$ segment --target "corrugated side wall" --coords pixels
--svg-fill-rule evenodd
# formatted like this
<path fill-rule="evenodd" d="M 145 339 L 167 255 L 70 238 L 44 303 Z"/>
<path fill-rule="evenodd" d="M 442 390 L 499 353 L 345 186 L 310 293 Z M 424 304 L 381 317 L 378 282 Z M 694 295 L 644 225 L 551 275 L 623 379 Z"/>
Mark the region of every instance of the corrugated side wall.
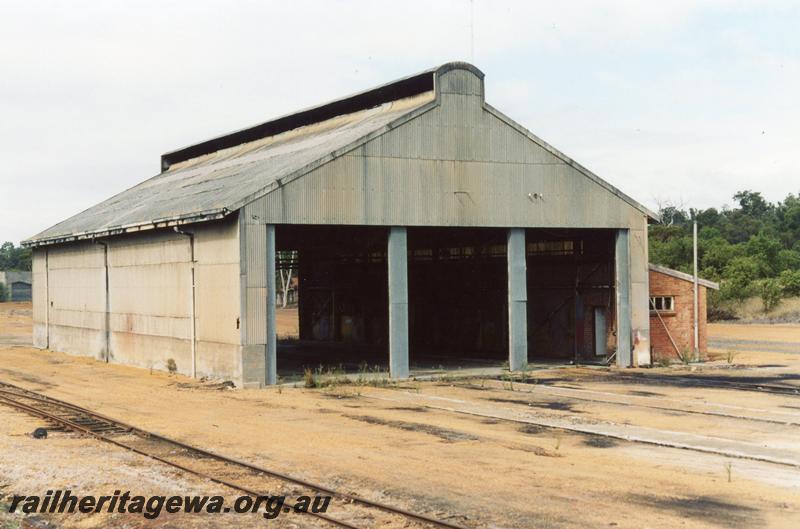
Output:
<path fill-rule="evenodd" d="M 191 255 L 189 237 L 170 231 L 161 231 L 127 235 L 104 240 L 108 243 L 110 322 L 110 361 L 165 370 L 168 359 L 174 359 L 179 373 L 191 374 Z M 103 246 L 90 241 L 37 249 L 34 253 L 34 345 L 60 351 L 103 358 L 105 351 L 105 275 Z M 184 228 L 195 233 L 197 376 L 205 375 L 236 380 L 240 379 L 239 290 L 238 222 L 234 219 Z"/>
<path fill-rule="evenodd" d="M 260 200 L 265 221 L 277 223 L 521 227 L 640 228 L 644 214 L 506 122 L 498 115 L 484 107 L 479 78 L 464 70 L 455 70 L 444 75 L 441 84 L 440 105 L 300 178 L 288 183 Z M 447 92 L 449 76 L 462 76 L 460 86 L 465 93 Z"/>
<path fill-rule="evenodd" d="M 245 209 L 262 222 L 275 223 L 411 226 L 558 227 L 630 229 L 631 294 L 634 361 L 648 363 L 649 331 L 647 273 L 647 219 L 645 214 L 529 136 L 501 115 L 484 106 L 483 81 L 468 70 L 455 69 L 437 79 L 440 105 L 427 112 L 249 204 Z"/>
<path fill-rule="evenodd" d="M 631 301 L 632 337 L 631 343 L 633 348 L 632 359 L 635 365 L 643 366 L 651 364 L 650 351 L 649 287 L 649 277 L 648 234 L 646 218 L 637 225 L 631 228 L 629 240 L 630 244 L 630 265 L 631 285 L 630 289 Z"/>
<path fill-rule="evenodd" d="M 266 366 L 267 315 L 266 306 L 268 297 L 267 286 L 268 267 L 266 261 L 266 229 L 264 217 L 260 215 L 248 205 L 240 211 L 239 224 L 241 247 L 240 287 L 242 294 L 242 309 L 243 317 L 241 333 L 242 347 L 241 359 L 242 365 L 242 377 L 241 382 L 243 387 L 259 387 L 265 384 Z M 271 296 L 274 300 L 274 291 Z"/>

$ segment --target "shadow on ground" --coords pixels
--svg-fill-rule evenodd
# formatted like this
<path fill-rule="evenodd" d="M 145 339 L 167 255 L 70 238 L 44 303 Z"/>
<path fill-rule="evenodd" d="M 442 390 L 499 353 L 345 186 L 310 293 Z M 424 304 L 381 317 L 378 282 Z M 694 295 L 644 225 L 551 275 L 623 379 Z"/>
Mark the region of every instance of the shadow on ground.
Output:
<path fill-rule="evenodd" d="M 733 503 L 709 496 L 691 497 L 660 497 L 640 494 L 629 496 L 628 500 L 639 505 L 645 506 L 669 512 L 687 518 L 728 528 L 733 527 L 757 527 L 762 526 L 762 518 L 759 510 L 743 505 Z"/>

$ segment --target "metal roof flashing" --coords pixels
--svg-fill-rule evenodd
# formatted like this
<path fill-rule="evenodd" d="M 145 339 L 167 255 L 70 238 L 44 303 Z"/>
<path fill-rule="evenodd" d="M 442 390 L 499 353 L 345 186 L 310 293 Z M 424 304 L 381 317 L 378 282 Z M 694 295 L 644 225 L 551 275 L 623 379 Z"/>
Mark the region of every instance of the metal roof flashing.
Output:
<path fill-rule="evenodd" d="M 693 282 L 694 280 L 693 276 L 689 274 L 663 266 L 649 263 L 649 270 L 667 275 L 688 282 Z M 719 283 L 714 282 L 702 278 L 698 278 L 698 284 L 714 290 L 719 290 L 720 286 Z"/>

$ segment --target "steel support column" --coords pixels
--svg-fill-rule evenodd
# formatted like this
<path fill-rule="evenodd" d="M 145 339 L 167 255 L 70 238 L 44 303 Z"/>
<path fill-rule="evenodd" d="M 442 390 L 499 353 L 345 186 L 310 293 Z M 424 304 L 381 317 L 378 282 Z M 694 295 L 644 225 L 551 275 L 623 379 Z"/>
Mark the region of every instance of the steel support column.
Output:
<path fill-rule="evenodd" d="M 618 367 L 631 367 L 631 356 L 632 318 L 630 300 L 630 267 L 629 234 L 628 229 L 621 229 L 616 231 L 615 252 L 616 304 L 617 308 L 617 348 L 616 359 Z"/>
<path fill-rule="evenodd" d="M 275 225 L 266 225 L 266 256 L 265 260 L 266 276 L 266 323 L 265 372 L 265 384 L 269 385 L 273 385 L 277 383 L 277 371 L 276 367 L 277 361 L 276 322 L 276 253 L 275 244 L 276 240 L 275 229 Z"/>
<path fill-rule="evenodd" d="M 388 270 L 389 327 L 390 376 L 395 379 L 407 378 L 409 374 L 408 297 L 407 248 L 407 233 L 405 227 L 390 227 L 387 252 Z"/>
<path fill-rule="evenodd" d="M 523 368 L 527 363 L 528 355 L 527 332 L 527 294 L 526 261 L 526 245 L 525 228 L 512 228 L 508 230 L 507 241 L 508 289 L 509 361 L 510 371 L 517 371 Z"/>

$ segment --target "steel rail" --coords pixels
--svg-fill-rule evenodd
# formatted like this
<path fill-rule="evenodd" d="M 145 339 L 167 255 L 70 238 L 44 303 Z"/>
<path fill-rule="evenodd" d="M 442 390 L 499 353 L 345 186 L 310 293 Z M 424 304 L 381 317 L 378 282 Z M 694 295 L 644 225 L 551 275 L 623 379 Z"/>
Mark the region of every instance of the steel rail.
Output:
<path fill-rule="evenodd" d="M 622 402 L 597 398 L 593 398 L 584 396 L 566 395 L 562 393 L 546 393 L 544 394 L 555 399 L 563 399 L 607 405 L 651 409 L 688 414 L 695 414 L 739 420 L 772 424 L 776 424 L 784 426 L 800 426 L 800 422 L 796 422 L 789 420 L 783 420 L 749 416 L 743 415 L 736 415 L 706 410 L 695 410 L 630 402 Z M 544 388 L 549 388 L 573 391 L 580 391 L 593 392 L 590 390 L 581 390 L 574 388 L 565 388 L 553 385 L 545 384 L 540 384 L 539 387 Z M 456 384 L 456 386 L 470 389 L 486 389 L 476 384 L 466 383 Z M 538 392 L 521 390 L 521 392 L 530 395 L 536 394 Z M 650 397 L 636 396 L 640 398 L 657 398 L 655 397 Z M 499 388 L 491 388 L 499 391 L 503 391 Z M 535 401 L 524 401 L 527 403 L 532 403 Z M 622 394 L 616 394 L 622 398 Z M 522 399 L 519 403 L 523 403 Z"/>
<path fill-rule="evenodd" d="M 722 380 L 701 376 L 664 375 L 660 374 L 632 374 L 617 375 L 619 380 L 652 381 L 656 383 L 663 383 L 671 381 L 675 381 L 688 385 L 713 389 L 724 389 L 729 388 L 755 392 L 789 396 L 800 396 L 800 386 L 795 386 L 771 384 L 760 384 L 756 382 L 751 382 L 732 380 Z"/>
<path fill-rule="evenodd" d="M 590 381 L 613 382 L 633 382 L 637 383 L 648 382 L 662 385 L 671 381 L 677 385 L 703 387 L 714 389 L 735 389 L 768 394 L 790 396 L 800 396 L 800 386 L 769 384 L 762 384 L 755 382 L 750 382 L 731 380 L 722 380 L 701 376 L 665 375 L 667 374 L 619 373 L 618 374 L 600 375 Z M 556 387 L 556 384 L 544 379 L 538 379 L 537 384 Z M 527 383 L 522 379 L 521 383 Z"/>
<path fill-rule="evenodd" d="M 72 421 L 63 418 L 14 400 L 4 395 L 0 395 L 0 401 L 15 408 L 57 423 L 90 436 L 162 463 L 230 488 L 257 497 L 261 495 L 259 492 L 221 479 L 173 461 L 168 460 L 156 455 L 110 438 Z M 300 511 L 300 513 L 316 517 L 322 520 L 347 529 L 363 529 L 347 522 L 336 519 L 323 514 L 307 511 Z"/>
<path fill-rule="evenodd" d="M 6 382 L 0 382 L 0 386 L 4 386 L 28 393 L 27 395 L 20 394 L 14 391 L 0 389 L 0 399 L 10 400 L 2 395 L 8 394 L 44 403 L 58 405 L 114 425 L 142 437 L 159 440 L 202 455 L 214 459 L 239 466 L 269 476 L 306 487 L 317 492 L 324 492 L 335 496 L 342 500 L 348 501 L 381 510 L 388 513 L 400 515 L 439 527 L 450 529 L 468 529 L 463 526 L 410 511 L 379 502 L 373 501 L 354 494 L 341 492 L 326 486 L 299 478 L 280 472 L 262 467 L 208 450 L 196 447 L 140 428 L 102 414 L 87 409 L 68 402 L 31 391 Z M 119 445 L 115 440 L 102 436 L 101 439 Z"/>

